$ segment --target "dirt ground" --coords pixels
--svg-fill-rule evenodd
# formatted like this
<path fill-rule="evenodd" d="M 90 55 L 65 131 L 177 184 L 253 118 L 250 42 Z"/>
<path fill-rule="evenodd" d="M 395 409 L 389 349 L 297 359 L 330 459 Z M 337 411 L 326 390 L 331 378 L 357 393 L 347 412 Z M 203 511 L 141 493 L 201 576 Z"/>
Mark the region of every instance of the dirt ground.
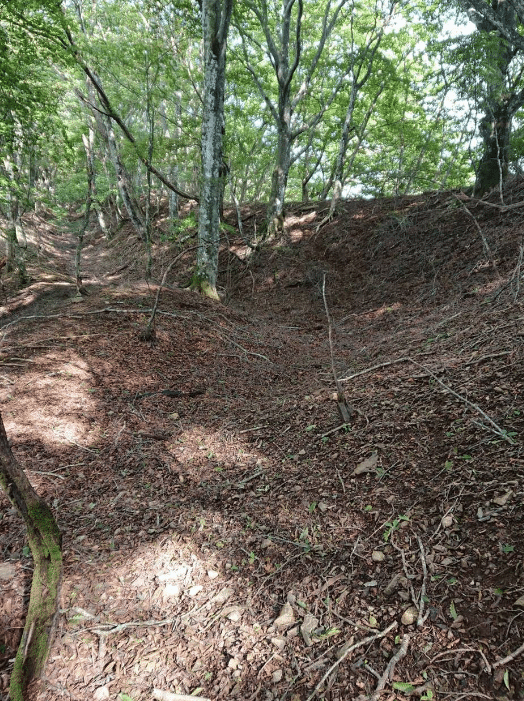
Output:
<path fill-rule="evenodd" d="M 161 295 L 153 342 L 141 340 L 164 269 L 182 249 L 180 241 L 171 243 L 163 207 L 157 216 L 152 283 L 144 282 L 144 248 L 126 224 L 108 242 L 94 227 L 87 237 L 82 261 L 88 296 L 77 296 L 72 274 L 77 221 L 59 223 L 42 213 L 27 218 L 31 286 L 17 292 L 12 278 L 5 279 L 7 301 L 0 310 L 0 397 L 2 414 L 13 450 L 39 494 L 52 506 L 64 537 L 64 574 L 57 628 L 44 679 L 31 689 L 30 701 L 146 701 L 184 694 L 216 701 L 395 700 L 524 699 L 524 457 L 522 449 L 524 418 L 524 314 L 523 310 L 524 182 L 514 182 L 502 198 L 496 192 L 480 203 L 457 193 L 434 193 L 408 198 L 343 202 L 336 217 L 319 228 L 330 203 L 308 203 L 289 206 L 283 238 L 250 250 L 238 232 L 235 212 L 229 212 L 220 263 L 221 305 L 185 290 L 194 256 L 194 231 L 182 231 L 187 252 L 173 269 Z M 0 700 L 7 699 L 8 678 L 22 630 L 32 571 L 24 524 L 0 494 Z M 263 205 L 242 209 L 244 235 L 250 236 L 262 226 Z"/>

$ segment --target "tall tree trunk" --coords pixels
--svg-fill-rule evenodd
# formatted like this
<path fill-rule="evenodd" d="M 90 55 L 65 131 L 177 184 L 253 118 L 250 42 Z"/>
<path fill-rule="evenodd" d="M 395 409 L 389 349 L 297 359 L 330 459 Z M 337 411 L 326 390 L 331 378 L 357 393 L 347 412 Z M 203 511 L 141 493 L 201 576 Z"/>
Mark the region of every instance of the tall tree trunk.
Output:
<path fill-rule="evenodd" d="M 202 178 L 199 213 L 197 267 L 192 286 L 211 298 L 219 299 L 216 287 L 218 271 L 218 262 L 220 231 L 220 211 L 224 180 L 222 161 L 224 117 L 225 72 L 227 37 L 233 0 L 202 0 L 201 4 L 204 52 L 204 84 L 201 152 L 202 170 Z"/>
<path fill-rule="evenodd" d="M 25 473 L 16 460 L 10 448 L 1 415 L 0 416 L 0 484 L 10 501 L 25 521 L 29 543 L 33 557 L 34 569 L 27 615 L 21 640 L 16 657 L 10 683 L 10 697 L 12 701 L 23 701 L 25 690 L 30 681 L 41 676 L 47 658 L 57 609 L 62 570 L 61 535 L 51 510 L 33 489 Z"/>
<path fill-rule="evenodd" d="M 475 195 L 481 196 L 495 187 L 503 184 L 507 177 L 508 171 L 512 115 L 509 111 L 507 100 L 502 99 L 498 102 L 492 102 L 489 112 L 485 114 L 480 123 L 480 133 L 483 140 L 483 153 L 477 169 L 475 187 Z"/>
<path fill-rule="evenodd" d="M 290 112 L 287 110 L 282 110 L 283 113 L 278 124 L 278 143 L 276 164 L 272 176 L 272 185 L 269 204 L 267 212 L 268 231 L 269 237 L 283 230 L 285 198 L 289 173 L 291 162 L 291 141 L 289 127 Z M 286 111 L 288 114 L 286 119 Z"/>
<path fill-rule="evenodd" d="M 117 187 L 127 212 L 138 234 L 142 240 L 146 240 L 146 231 L 144 219 L 139 206 L 132 194 L 132 188 L 127 171 L 121 159 L 113 128 L 111 117 L 105 116 L 102 118 L 105 136 L 107 141 L 109 156 L 114 168 L 117 179 Z"/>

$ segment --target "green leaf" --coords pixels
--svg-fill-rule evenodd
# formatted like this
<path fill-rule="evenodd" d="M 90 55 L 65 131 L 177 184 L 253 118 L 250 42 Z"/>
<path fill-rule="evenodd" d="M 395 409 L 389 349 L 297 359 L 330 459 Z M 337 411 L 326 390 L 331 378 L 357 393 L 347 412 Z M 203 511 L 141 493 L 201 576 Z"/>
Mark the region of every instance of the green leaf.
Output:
<path fill-rule="evenodd" d="M 455 620 L 459 617 L 458 616 L 453 600 L 450 605 L 450 615 L 453 620 Z"/>
<path fill-rule="evenodd" d="M 510 690 L 509 677 L 509 670 L 506 670 L 503 677 L 504 683 L 507 689 Z"/>
<path fill-rule="evenodd" d="M 397 690 L 403 692 L 401 693 L 411 694 L 414 692 L 415 688 L 412 684 L 408 683 L 400 682 L 394 682 L 393 685 L 393 689 Z"/>

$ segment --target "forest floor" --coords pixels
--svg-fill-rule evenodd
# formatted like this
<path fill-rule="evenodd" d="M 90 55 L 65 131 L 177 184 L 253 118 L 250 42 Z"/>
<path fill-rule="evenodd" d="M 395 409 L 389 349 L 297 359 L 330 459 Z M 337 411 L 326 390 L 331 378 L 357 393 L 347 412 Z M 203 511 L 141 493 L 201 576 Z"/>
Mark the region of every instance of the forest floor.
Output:
<path fill-rule="evenodd" d="M 141 341 L 158 286 L 143 282 L 144 249 L 126 224 L 109 242 L 94 227 L 86 238 L 82 264 L 88 296 L 78 297 L 72 276 L 77 217 L 60 222 L 43 214 L 27 217 L 31 286 L 17 292 L 7 279 L 7 301 L 0 310 L 0 401 L 8 436 L 35 489 L 54 508 L 64 539 L 64 573 L 57 628 L 44 679 L 31 689 L 30 701 L 144 701 L 173 698 L 167 692 L 221 700 L 261 701 L 439 699 L 524 699 L 524 328 L 523 291 L 524 183 L 515 181 L 503 197 L 495 193 L 480 203 L 447 192 L 406 198 L 343 202 L 336 217 L 318 229 L 329 203 L 290 205 L 283 238 L 252 252 L 235 233 L 236 215 L 230 212 L 220 263 L 224 303 L 213 303 L 184 288 L 195 253 L 189 249 L 174 268 L 161 295 L 154 341 Z M 10 668 L 21 634 L 33 567 L 22 520 L 0 495 L 0 700 L 6 700 Z M 170 241 L 163 209 L 156 220 L 153 278 L 157 283 L 182 244 Z M 251 236 L 264 219 L 263 205 L 242 209 L 245 233 Z M 334 374 L 338 377 L 352 420 L 340 418 Z M 191 228 L 179 227 L 186 246 L 195 245 Z"/>

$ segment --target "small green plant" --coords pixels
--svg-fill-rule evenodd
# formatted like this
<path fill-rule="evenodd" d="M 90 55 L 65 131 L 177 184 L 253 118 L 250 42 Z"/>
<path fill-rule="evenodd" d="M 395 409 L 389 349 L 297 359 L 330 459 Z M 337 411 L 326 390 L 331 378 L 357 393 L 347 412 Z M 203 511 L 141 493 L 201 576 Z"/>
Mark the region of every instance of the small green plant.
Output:
<path fill-rule="evenodd" d="M 383 537 L 384 541 L 388 542 L 391 536 L 395 531 L 399 529 L 401 522 L 407 522 L 410 520 L 408 516 L 401 514 L 391 522 L 385 523 L 386 529 L 384 532 Z"/>
<path fill-rule="evenodd" d="M 503 545 L 502 545 L 501 549 L 504 554 L 508 554 L 512 553 L 515 549 L 515 545 L 505 544 Z"/>
<path fill-rule="evenodd" d="M 451 618 L 455 621 L 457 620 L 458 616 L 455 606 L 454 601 L 452 601 L 450 605 L 450 614 Z"/>
<path fill-rule="evenodd" d="M 317 505 L 317 503 L 316 502 L 313 502 L 309 504 L 308 510 L 311 515 L 316 509 Z"/>
<path fill-rule="evenodd" d="M 393 689 L 394 689 L 403 693 L 407 695 L 411 695 L 415 692 L 415 688 L 412 684 L 404 682 L 394 682 L 393 685 Z"/>

